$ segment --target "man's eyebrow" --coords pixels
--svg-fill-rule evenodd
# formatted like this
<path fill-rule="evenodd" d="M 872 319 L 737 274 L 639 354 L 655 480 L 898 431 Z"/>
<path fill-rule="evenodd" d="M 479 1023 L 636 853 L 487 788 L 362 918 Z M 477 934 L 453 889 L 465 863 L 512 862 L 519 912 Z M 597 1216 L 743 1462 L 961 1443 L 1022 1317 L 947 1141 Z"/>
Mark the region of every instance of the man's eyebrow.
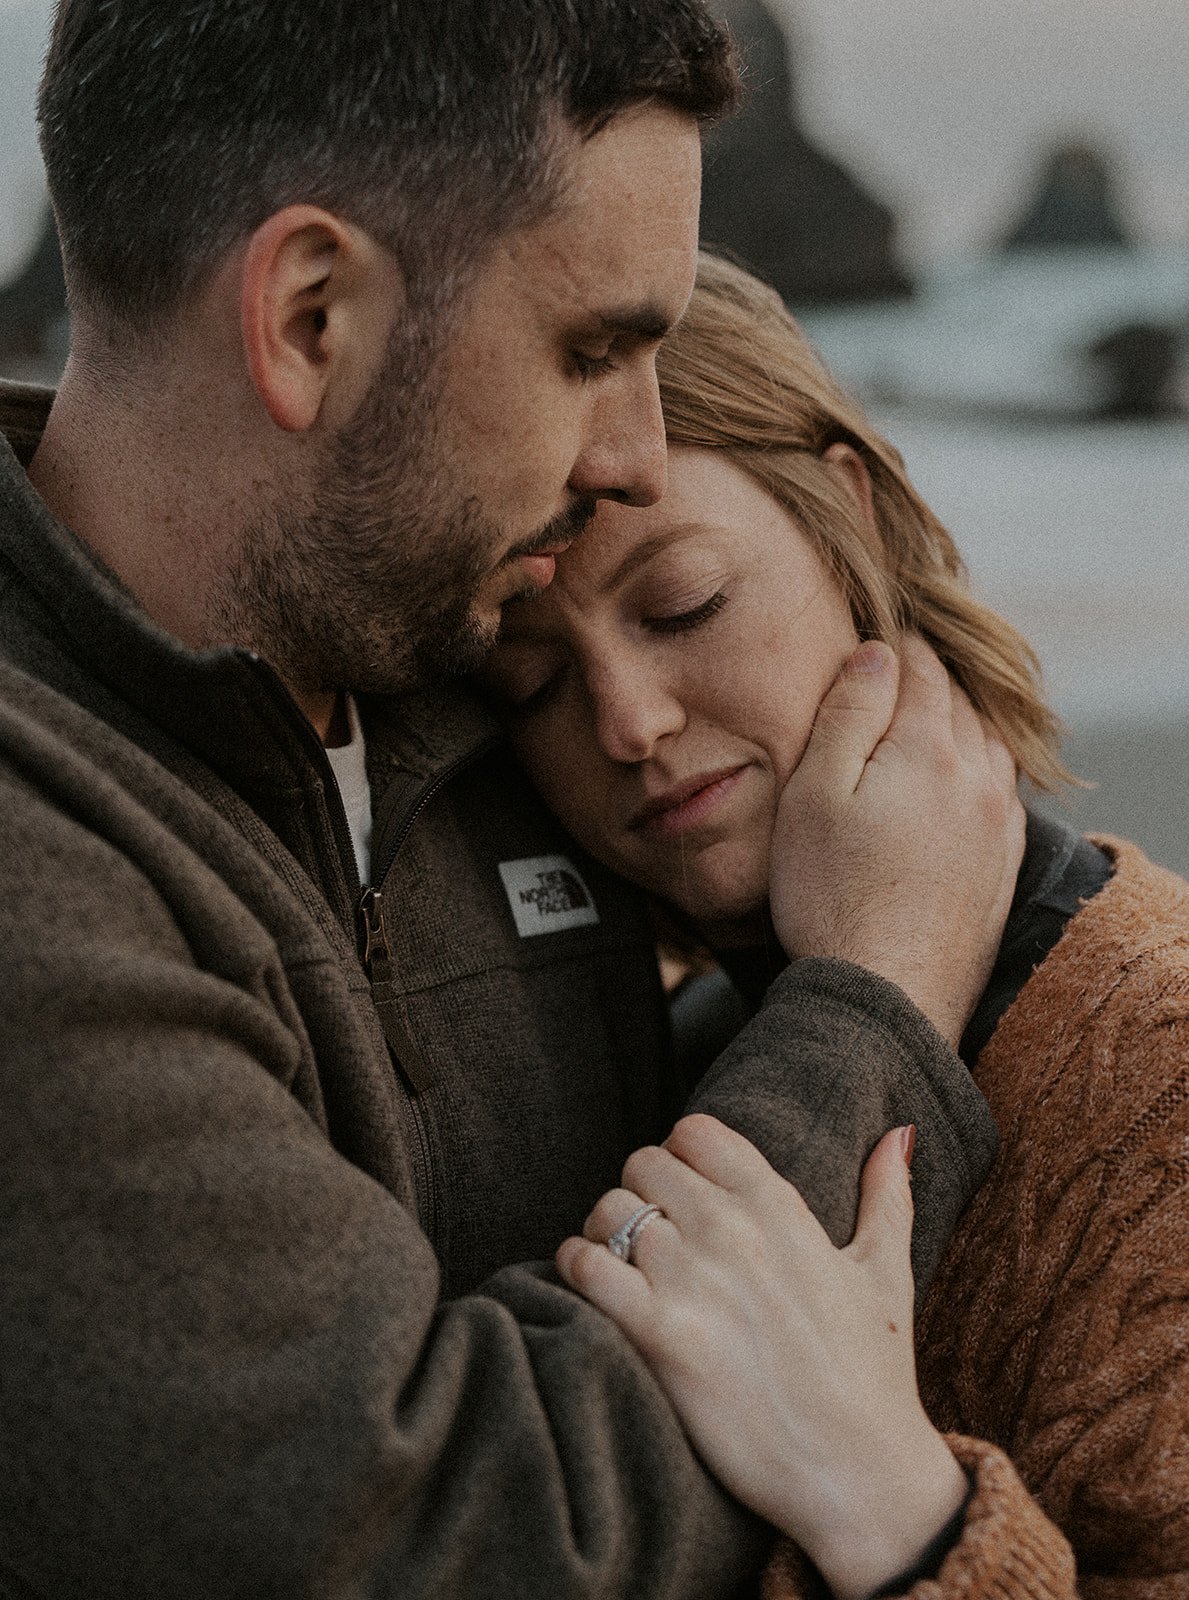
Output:
<path fill-rule="evenodd" d="M 660 340 L 669 332 L 673 324 L 672 319 L 657 307 L 646 305 L 613 308 L 595 313 L 599 331 L 614 335 L 628 335 L 647 340 Z"/>

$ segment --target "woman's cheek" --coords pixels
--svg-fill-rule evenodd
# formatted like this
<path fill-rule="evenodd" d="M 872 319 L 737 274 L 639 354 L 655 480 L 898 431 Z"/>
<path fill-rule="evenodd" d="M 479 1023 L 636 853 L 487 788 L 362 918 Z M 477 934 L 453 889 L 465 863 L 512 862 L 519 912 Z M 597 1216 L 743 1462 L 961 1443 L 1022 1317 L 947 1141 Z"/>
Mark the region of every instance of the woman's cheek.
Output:
<path fill-rule="evenodd" d="M 853 648 L 844 636 L 833 641 L 834 648 L 822 654 L 811 676 L 808 672 L 790 673 L 778 690 L 779 703 L 769 707 L 769 725 L 771 729 L 768 747 L 778 795 L 796 770 L 812 736 L 822 701 L 834 682 L 837 674 Z M 807 653 L 803 650 L 800 658 L 805 659 Z"/>
<path fill-rule="evenodd" d="M 512 729 L 510 735 L 513 751 L 534 785 L 551 808 L 557 811 L 559 799 L 564 800 L 568 786 L 559 783 L 557 763 L 549 740 L 541 737 L 537 730 L 527 731 L 522 727 Z"/>

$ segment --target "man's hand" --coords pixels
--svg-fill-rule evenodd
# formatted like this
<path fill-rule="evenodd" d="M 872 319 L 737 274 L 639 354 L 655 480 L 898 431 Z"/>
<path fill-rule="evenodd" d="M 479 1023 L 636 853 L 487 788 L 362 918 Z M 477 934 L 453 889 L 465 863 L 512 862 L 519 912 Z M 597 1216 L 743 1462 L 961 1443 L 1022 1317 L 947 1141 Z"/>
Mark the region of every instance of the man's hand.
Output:
<path fill-rule="evenodd" d="M 846 958 L 898 984 L 950 1042 L 956 1044 L 986 984 L 1000 940 L 1023 852 L 1025 815 L 1017 796 L 1015 763 L 1000 739 L 986 727 L 931 650 L 914 637 L 905 637 L 899 657 L 887 646 L 868 642 L 850 658 L 819 708 L 809 743 L 781 798 L 772 844 L 771 911 L 776 932 L 791 959 L 814 955 Z"/>

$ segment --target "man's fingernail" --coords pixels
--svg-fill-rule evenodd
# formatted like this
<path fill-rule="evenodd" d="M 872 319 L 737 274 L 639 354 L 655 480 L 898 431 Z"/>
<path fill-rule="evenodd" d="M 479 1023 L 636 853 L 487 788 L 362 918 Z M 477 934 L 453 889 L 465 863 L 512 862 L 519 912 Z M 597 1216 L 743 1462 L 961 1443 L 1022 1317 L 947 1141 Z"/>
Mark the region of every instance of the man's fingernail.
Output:
<path fill-rule="evenodd" d="M 900 1129 L 900 1139 L 903 1158 L 906 1166 L 911 1168 L 916 1143 L 917 1129 L 915 1125 L 908 1125 Z"/>
<path fill-rule="evenodd" d="M 846 664 L 847 672 L 867 674 L 879 674 L 886 670 L 889 654 L 887 648 L 876 641 L 866 641 L 851 655 Z"/>

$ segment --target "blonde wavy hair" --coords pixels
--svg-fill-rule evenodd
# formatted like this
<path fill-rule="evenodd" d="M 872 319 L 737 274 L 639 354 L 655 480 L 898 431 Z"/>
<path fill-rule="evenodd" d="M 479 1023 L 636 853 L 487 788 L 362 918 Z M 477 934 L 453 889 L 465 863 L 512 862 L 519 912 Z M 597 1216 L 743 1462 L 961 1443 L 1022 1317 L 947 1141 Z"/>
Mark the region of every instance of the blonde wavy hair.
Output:
<path fill-rule="evenodd" d="M 691 306 L 661 347 L 657 369 L 669 443 L 722 450 L 796 519 L 847 597 L 859 636 L 892 642 L 903 629 L 914 629 L 929 642 L 977 708 L 1001 735 L 1024 775 L 1049 791 L 1072 779 L 1059 758 L 1061 723 L 1042 697 L 1038 660 L 1022 634 L 971 595 L 964 564 L 948 532 L 912 487 L 899 452 L 873 428 L 859 406 L 833 379 L 774 290 L 725 260 L 702 253 Z M 850 445 L 862 459 L 872 481 L 876 539 L 853 499 L 823 465 L 823 452 L 838 441 Z"/>

